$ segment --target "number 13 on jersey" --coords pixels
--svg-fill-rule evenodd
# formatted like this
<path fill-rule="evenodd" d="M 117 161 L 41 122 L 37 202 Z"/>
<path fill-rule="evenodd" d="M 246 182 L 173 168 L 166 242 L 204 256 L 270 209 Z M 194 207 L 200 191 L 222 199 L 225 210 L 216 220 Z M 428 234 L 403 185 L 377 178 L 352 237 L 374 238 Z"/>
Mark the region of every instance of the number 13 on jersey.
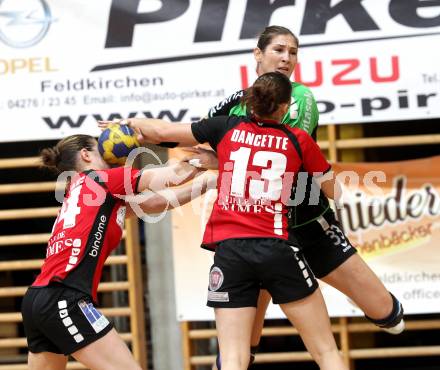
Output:
<path fill-rule="evenodd" d="M 251 148 L 242 147 L 235 151 L 230 153 L 230 160 L 234 162 L 234 166 L 231 183 L 230 195 L 233 196 L 243 198 L 246 192 L 246 185 L 248 185 L 249 197 L 256 200 L 261 199 L 265 199 L 273 201 L 278 201 L 281 197 L 282 187 L 283 181 L 282 177 L 286 171 L 287 159 L 285 155 L 279 152 L 265 151 L 257 151 L 251 159 Z M 256 173 L 248 170 L 249 162 L 254 166 L 261 167 L 261 173 Z M 250 176 L 250 182 L 246 182 Z"/>

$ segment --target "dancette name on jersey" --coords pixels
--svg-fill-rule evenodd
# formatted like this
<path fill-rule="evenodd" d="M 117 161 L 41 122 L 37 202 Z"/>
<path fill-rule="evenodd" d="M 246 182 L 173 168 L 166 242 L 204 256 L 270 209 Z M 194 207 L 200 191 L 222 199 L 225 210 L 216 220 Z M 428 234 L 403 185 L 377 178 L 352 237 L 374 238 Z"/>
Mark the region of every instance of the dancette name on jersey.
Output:
<path fill-rule="evenodd" d="M 288 143 L 289 139 L 287 137 L 264 134 L 262 135 L 253 133 L 243 130 L 235 129 L 232 134 L 231 141 L 234 142 L 251 145 L 256 147 L 267 148 L 272 148 L 286 150 L 288 149 Z"/>

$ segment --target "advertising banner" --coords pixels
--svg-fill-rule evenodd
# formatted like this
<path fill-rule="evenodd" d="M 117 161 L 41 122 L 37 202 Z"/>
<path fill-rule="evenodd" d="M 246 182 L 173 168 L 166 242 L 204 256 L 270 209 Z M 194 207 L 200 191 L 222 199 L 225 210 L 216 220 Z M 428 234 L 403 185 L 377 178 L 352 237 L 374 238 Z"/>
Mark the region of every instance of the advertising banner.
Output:
<path fill-rule="evenodd" d="M 349 239 L 369 265 L 381 279 L 388 289 L 401 300 L 407 314 L 440 312 L 440 156 L 426 159 L 387 163 L 337 163 L 333 166 L 344 189 L 343 204 L 336 209 L 336 213 Z M 212 192 L 203 198 L 194 199 L 192 203 L 172 211 L 174 264 L 177 310 L 179 320 L 210 320 L 214 318 L 212 309 L 206 307 L 208 275 L 213 259 L 212 253 L 199 248 L 206 220 L 209 216 L 211 206 L 216 194 Z M 348 298 L 326 284 L 320 283 L 331 316 L 358 316 L 363 314 Z M 271 305 L 266 316 L 273 319 L 285 317 L 277 306 Z"/>
<path fill-rule="evenodd" d="M 329 0 L 296 0 L 274 2 L 254 0 L 103 0 L 97 1 L 75 0 L 2 0 L 0 5 L 0 113 L 2 126 L 0 142 L 60 138 L 73 133 L 98 134 L 96 120 L 135 117 L 162 118 L 173 121 L 192 121 L 207 114 L 209 108 L 239 89 L 247 87 L 255 78 L 255 63 L 252 53 L 259 33 L 268 25 L 276 24 L 290 28 L 300 39 L 299 63 L 292 78 L 310 86 L 318 103 L 321 124 L 411 120 L 440 117 L 439 70 L 440 55 L 437 50 L 440 43 L 440 7 L 433 2 L 398 0 L 333 1 Z"/>

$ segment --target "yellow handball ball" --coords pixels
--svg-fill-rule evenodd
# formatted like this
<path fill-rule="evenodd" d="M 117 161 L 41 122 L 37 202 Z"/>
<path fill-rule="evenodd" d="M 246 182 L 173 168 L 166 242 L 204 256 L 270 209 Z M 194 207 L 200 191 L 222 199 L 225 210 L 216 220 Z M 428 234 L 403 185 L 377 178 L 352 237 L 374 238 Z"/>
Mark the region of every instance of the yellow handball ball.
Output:
<path fill-rule="evenodd" d="M 130 152 L 134 149 L 140 146 L 136 136 L 136 135 L 133 129 L 126 125 L 121 125 L 117 123 L 110 123 L 107 128 L 103 130 L 98 139 L 98 149 L 102 157 L 108 164 L 120 166 L 124 165 Z"/>

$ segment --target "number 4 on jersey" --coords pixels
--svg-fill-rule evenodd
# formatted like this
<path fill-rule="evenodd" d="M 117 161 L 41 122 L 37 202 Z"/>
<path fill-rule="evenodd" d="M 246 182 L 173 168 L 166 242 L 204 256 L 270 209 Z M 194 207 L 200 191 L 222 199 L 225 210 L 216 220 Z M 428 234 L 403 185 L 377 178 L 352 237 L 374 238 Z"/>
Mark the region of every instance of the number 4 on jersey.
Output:
<path fill-rule="evenodd" d="M 83 182 L 81 182 L 71 189 L 70 195 L 67 200 L 64 201 L 62 207 L 58 216 L 54 224 L 52 231 L 54 230 L 56 225 L 63 220 L 63 229 L 73 228 L 76 224 L 76 217 L 81 211 L 81 207 L 78 206 L 80 193 L 82 188 Z"/>

